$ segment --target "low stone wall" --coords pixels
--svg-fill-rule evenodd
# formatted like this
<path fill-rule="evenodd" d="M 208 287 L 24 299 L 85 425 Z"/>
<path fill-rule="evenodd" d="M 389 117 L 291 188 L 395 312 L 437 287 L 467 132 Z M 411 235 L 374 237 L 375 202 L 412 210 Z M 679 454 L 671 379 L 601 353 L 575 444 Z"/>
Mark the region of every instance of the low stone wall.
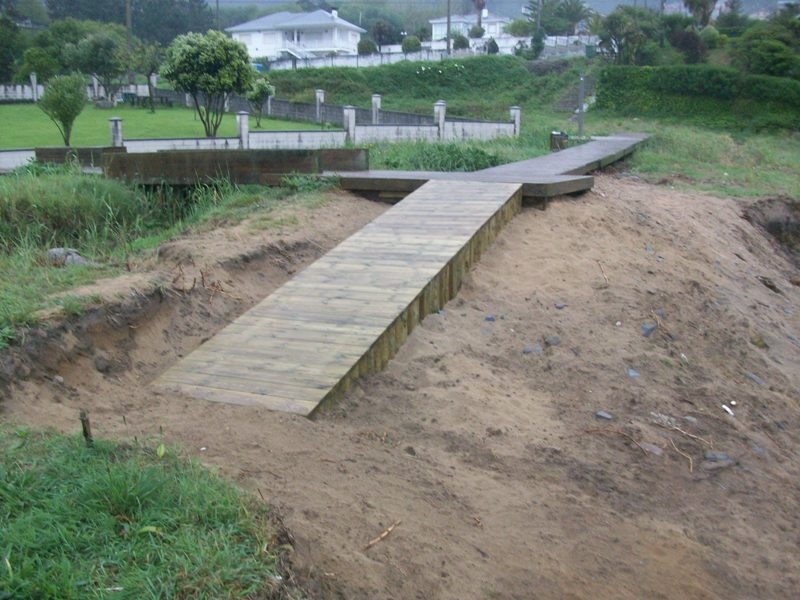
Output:
<path fill-rule="evenodd" d="M 166 139 L 141 139 L 135 140 L 125 139 L 123 143 L 129 153 L 143 153 L 170 150 L 227 150 L 240 148 L 241 144 L 239 138 L 235 137 L 231 138 L 188 138 Z"/>
<path fill-rule="evenodd" d="M 444 141 L 461 140 L 490 140 L 502 137 L 513 137 L 515 134 L 515 127 L 513 123 L 502 123 L 455 121 L 446 121 L 442 138 Z"/>
<path fill-rule="evenodd" d="M 287 149 L 306 149 L 339 148 L 346 146 L 346 133 L 341 130 L 305 131 L 249 131 L 249 149 L 270 149 L 274 150 Z"/>
<path fill-rule="evenodd" d="M 103 170 L 107 176 L 135 183 L 149 185 L 191 185 L 223 178 L 239 184 L 277 184 L 284 175 L 295 173 L 316 174 L 326 171 L 354 171 L 367 170 L 369 166 L 367 149 L 328 149 L 324 150 L 212 150 L 168 151 L 134 154 L 106 154 L 103 158 Z"/>
<path fill-rule="evenodd" d="M 41 163 L 64 164 L 72 160 L 77 160 L 80 165 L 84 167 L 93 167 L 102 165 L 102 157 L 108 153 L 124 153 L 127 151 L 125 147 L 110 147 L 47 147 L 35 148 L 34 152 L 36 161 Z"/>
<path fill-rule="evenodd" d="M 433 142 L 439 141 L 439 130 L 437 125 L 419 126 L 387 125 L 356 125 L 353 143 L 364 144 L 378 142 L 394 142 L 423 140 Z"/>

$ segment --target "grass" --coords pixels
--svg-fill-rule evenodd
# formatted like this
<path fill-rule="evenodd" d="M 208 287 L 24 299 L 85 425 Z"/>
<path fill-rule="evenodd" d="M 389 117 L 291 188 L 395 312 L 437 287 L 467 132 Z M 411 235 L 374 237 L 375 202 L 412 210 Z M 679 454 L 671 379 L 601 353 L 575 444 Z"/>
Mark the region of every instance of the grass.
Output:
<path fill-rule="evenodd" d="M 618 131 L 641 131 L 651 134 L 652 138 L 627 161 L 627 169 L 652 183 L 668 183 L 676 187 L 711 193 L 723 197 L 751 198 L 755 197 L 782 196 L 800 198 L 800 180 L 797 176 L 797 166 L 800 162 L 800 132 L 761 133 L 724 131 L 688 126 L 673 122 L 641 119 L 622 119 L 600 112 L 588 112 L 587 117 L 587 131 L 596 135 L 606 134 Z"/>
<path fill-rule="evenodd" d="M 271 597 L 277 586 L 279 554 L 272 549 L 275 533 L 270 523 L 268 508 L 192 461 L 185 460 L 161 444 L 154 447 L 97 441 L 89 448 L 81 438 L 2 427 L 0 435 L 0 598 L 40 599 L 117 598 L 143 599 L 170 598 L 198 599 Z"/>
<path fill-rule="evenodd" d="M 59 306 L 66 315 L 80 315 L 97 298 L 63 295 L 65 291 L 122 273 L 130 258 L 155 248 L 167 239 L 191 230 L 202 231 L 252 218 L 252 227 L 259 229 L 281 227 L 291 222 L 286 210 L 319 206 L 324 200 L 320 193 L 337 182 L 300 175 L 288 176 L 281 187 L 235 186 L 226 181 L 203 185 L 181 193 L 168 189 L 133 188 L 98 176 L 80 173 L 75 167 L 46 168 L 30 166 L 0 178 L 0 348 L 7 346 L 15 337 L 15 330 L 37 323 L 43 310 Z M 47 261 L 47 249 L 52 247 L 72 247 L 96 264 L 63 268 Z"/>
<path fill-rule="evenodd" d="M 123 136 L 128 139 L 171 138 L 189 138 L 204 137 L 203 127 L 193 110 L 180 107 L 157 109 L 154 114 L 145 109 L 121 105 L 111 109 L 99 109 L 88 104 L 75 123 L 71 141 L 72 146 L 105 146 L 110 144 L 109 117 L 119 117 L 123 119 Z M 35 104 L 8 104 L 0 106 L 0 149 L 28 148 L 64 145 L 63 141 L 56 127 Z M 262 129 L 256 130 L 254 117 L 251 121 L 251 130 L 256 131 L 315 130 L 320 128 L 315 124 L 262 118 Z M 234 137 L 236 133 L 235 114 L 225 114 L 218 133 L 219 137 Z"/>

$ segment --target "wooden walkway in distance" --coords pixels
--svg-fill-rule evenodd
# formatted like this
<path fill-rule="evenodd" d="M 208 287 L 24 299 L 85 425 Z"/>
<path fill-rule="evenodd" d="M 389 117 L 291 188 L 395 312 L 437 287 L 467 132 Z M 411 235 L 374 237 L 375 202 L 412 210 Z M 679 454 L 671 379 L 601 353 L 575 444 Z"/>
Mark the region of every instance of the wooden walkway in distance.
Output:
<path fill-rule="evenodd" d="M 588 174 L 615 162 L 632 153 L 648 136 L 642 134 L 624 134 L 595 138 L 588 142 L 561 151 L 530 159 L 472 172 L 456 173 L 374 170 L 366 171 L 332 171 L 324 174 L 338 177 L 342 188 L 352 191 L 377 194 L 380 199 L 396 200 L 413 191 L 428 181 L 438 179 L 506 183 L 521 183 L 524 200 L 540 200 L 562 195 L 588 191 L 593 185 L 593 178 Z"/>
<path fill-rule="evenodd" d="M 307 268 L 158 377 L 154 385 L 163 390 L 219 402 L 263 406 L 270 409 L 309 415 L 347 390 L 357 377 L 383 368 L 418 323 L 455 296 L 467 271 L 520 207 L 525 190 L 535 186 L 563 185 L 562 190 L 576 191 L 593 178 L 579 175 L 604 166 L 630 152 L 643 138 L 630 136 L 622 138 L 608 138 L 535 159 L 473 173 L 407 174 L 414 192 Z M 384 171 L 376 176 L 382 186 L 391 178 Z"/>

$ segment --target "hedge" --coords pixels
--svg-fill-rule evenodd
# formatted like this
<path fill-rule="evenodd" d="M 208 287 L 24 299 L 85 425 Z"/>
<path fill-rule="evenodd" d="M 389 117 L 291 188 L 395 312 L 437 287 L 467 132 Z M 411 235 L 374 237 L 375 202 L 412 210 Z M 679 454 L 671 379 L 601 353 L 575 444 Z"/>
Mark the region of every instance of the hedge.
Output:
<path fill-rule="evenodd" d="M 599 80 L 596 107 L 627 115 L 643 115 L 655 117 L 679 117 L 694 121 L 699 119 L 705 124 L 726 127 L 780 128 L 797 129 L 800 118 L 800 80 L 759 75 L 746 75 L 733 69 L 702 65 L 678 65 L 665 67 L 610 66 L 603 70 Z"/>

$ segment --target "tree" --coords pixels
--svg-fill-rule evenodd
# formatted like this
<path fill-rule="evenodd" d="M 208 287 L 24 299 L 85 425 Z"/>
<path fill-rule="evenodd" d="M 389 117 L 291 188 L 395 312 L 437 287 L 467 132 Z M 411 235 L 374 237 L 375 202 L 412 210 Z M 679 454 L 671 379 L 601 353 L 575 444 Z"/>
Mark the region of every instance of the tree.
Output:
<path fill-rule="evenodd" d="M 477 13 L 477 26 L 482 29 L 482 13 L 486 6 L 486 0 L 473 0 L 474 5 Z M 483 37 L 481 36 L 475 36 L 478 37 Z"/>
<path fill-rule="evenodd" d="M 743 30 L 749 25 L 750 21 L 749 17 L 743 13 L 743 7 L 742 0 L 726 0 L 724 8 L 716 19 L 716 24 L 718 28 L 729 30 Z"/>
<path fill-rule="evenodd" d="M 565 35 L 571 33 L 571 24 L 559 14 L 559 6 L 563 0 L 529 0 L 527 11 L 528 17 L 534 26 L 534 30 L 543 29 L 548 35 Z"/>
<path fill-rule="evenodd" d="M 105 90 L 106 98 L 112 101 L 122 84 L 121 79 L 128 69 L 131 58 L 128 53 L 124 29 L 120 26 L 106 25 L 104 32 L 92 34 L 75 44 L 70 44 L 65 47 L 64 51 L 67 62 L 73 70 L 95 75 Z"/>
<path fill-rule="evenodd" d="M 223 117 L 226 101 L 233 92 L 242 94 L 250 89 L 254 73 L 249 63 L 249 57 L 245 46 L 229 38 L 220 32 L 210 30 L 206 34 L 190 33 L 178 36 L 167 49 L 165 63 L 162 69 L 162 75 L 173 84 L 176 89 L 190 95 L 203 125 L 207 137 L 215 137 Z"/>
<path fill-rule="evenodd" d="M 158 42 L 146 43 L 139 42 L 135 51 L 133 65 L 136 70 L 145 76 L 147 80 L 150 111 L 155 113 L 155 91 L 153 83 L 153 76 L 159 72 L 162 63 L 164 59 L 164 50 Z"/>
<path fill-rule="evenodd" d="M 677 30 L 669 33 L 669 41 L 671 45 L 682 53 L 687 64 L 696 64 L 704 61 L 707 54 L 707 49 L 704 43 L 696 31 L 692 30 L 687 31 L 683 30 Z"/>
<path fill-rule="evenodd" d="M 40 109 L 54 122 L 62 136 L 65 146 L 70 146 L 70 140 L 74 122 L 85 106 L 87 101 L 85 81 L 79 73 L 74 75 L 58 76 L 52 78 L 46 87 L 45 92 L 39 103 Z"/>
<path fill-rule="evenodd" d="M 514 18 L 508 25 L 504 26 L 504 32 L 515 37 L 530 37 L 533 33 L 535 29 L 535 25 L 528 19 Z"/>
<path fill-rule="evenodd" d="M 275 96 L 275 87 L 271 84 L 266 76 L 259 76 L 254 79 L 251 89 L 247 92 L 246 97 L 249 104 L 256 116 L 256 128 L 260 128 L 263 114 L 263 108 L 269 97 Z"/>
<path fill-rule="evenodd" d="M 469 41 L 467 37 L 460 33 L 456 33 L 452 35 L 453 47 L 454 50 L 460 50 L 469 49 L 470 45 Z"/>
<path fill-rule="evenodd" d="M 471 27 L 468 33 L 468 36 L 473 39 L 478 39 L 483 37 L 485 33 L 485 29 L 482 26 L 476 25 Z"/>
<path fill-rule="evenodd" d="M 402 50 L 404 54 L 420 52 L 421 50 L 421 43 L 418 37 L 413 35 L 409 35 L 404 38 L 402 42 Z"/>
<path fill-rule="evenodd" d="M 645 52 L 648 42 L 654 43 L 661 37 L 661 25 L 656 14 L 644 9 L 628 6 L 620 5 L 602 21 L 599 33 L 600 40 L 599 45 L 604 53 L 611 57 L 616 64 L 626 64 L 633 65 L 646 63 Z"/>
<path fill-rule="evenodd" d="M 10 81 L 14 72 L 13 66 L 16 59 L 22 52 L 24 47 L 18 27 L 8 15 L 4 14 L 0 14 L 0 80 L 5 82 Z"/>
<path fill-rule="evenodd" d="M 53 55 L 42 48 L 38 47 L 29 47 L 24 51 L 22 59 L 17 68 L 14 78 L 17 81 L 22 82 L 27 81 L 31 73 L 35 72 L 39 83 L 45 83 L 51 78 L 61 71 L 61 67 L 58 61 Z"/>
<path fill-rule="evenodd" d="M 696 25 L 702 28 L 708 25 L 718 0 L 683 0 L 683 4 L 690 12 L 693 16 Z"/>
<path fill-rule="evenodd" d="M 498 54 L 499 52 L 499 47 L 497 43 L 494 39 L 495 38 L 490 38 L 487 44 L 487 53 L 491 55 Z"/>
<path fill-rule="evenodd" d="M 570 28 L 570 34 L 574 35 L 576 33 L 578 24 L 589 19 L 593 11 L 585 4 L 584 0 L 561 0 L 556 7 L 556 16 L 568 24 Z"/>

